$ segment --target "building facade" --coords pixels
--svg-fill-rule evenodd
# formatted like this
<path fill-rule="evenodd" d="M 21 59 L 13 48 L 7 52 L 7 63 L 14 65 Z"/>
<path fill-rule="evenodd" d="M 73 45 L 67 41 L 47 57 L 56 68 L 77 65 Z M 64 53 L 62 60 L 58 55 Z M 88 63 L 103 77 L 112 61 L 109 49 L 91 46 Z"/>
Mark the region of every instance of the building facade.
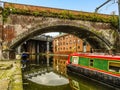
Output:
<path fill-rule="evenodd" d="M 61 53 L 65 54 L 66 53 L 67 54 L 75 52 L 90 52 L 91 51 L 91 47 L 88 43 L 77 37 L 73 35 L 69 34 L 64 34 L 60 35 L 54 38 L 53 41 L 53 52 L 56 53 Z"/>

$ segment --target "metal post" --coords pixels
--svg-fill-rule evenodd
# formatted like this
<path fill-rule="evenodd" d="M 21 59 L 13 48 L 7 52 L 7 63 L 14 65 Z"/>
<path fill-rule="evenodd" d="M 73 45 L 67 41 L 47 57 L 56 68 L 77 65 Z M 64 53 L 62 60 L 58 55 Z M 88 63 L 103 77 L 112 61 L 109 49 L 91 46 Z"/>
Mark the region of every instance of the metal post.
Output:
<path fill-rule="evenodd" d="M 119 18 L 119 24 L 118 31 L 120 34 L 120 0 L 118 0 L 118 6 Z"/>
<path fill-rule="evenodd" d="M 119 16 L 119 19 L 118 17 L 119 21 L 119 23 L 118 26 L 119 24 L 118 29 L 118 41 L 117 39 L 118 45 L 119 50 L 120 48 L 119 44 L 120 46 L 120 0 L 118 0 L 118 10 L 119 14 L 118 12 Z M 118 52 L 119 52 L 119 51 L 118 50 Z"/>
<path fill-rule="evenodd" d="M 39 42 L 37 42 L 37 64 L 39 64 L 40 57 L 39 54 L 40 47 L 39 46 Z"/>
<path fill-rule="evenodd" d="M 20 54 L 21 54 L 21 47 L 20 45 L 17 49 L 17 53 Z"/>
<path fill-rule="evenodd" d="M 49 52 L 49 46 L 50 48 L 49 40 L 49 36 L 46 36 L 47 40 L 47 55 Z"/>
<path fill-rule="evenodd" d="M 47 67 L 49 67 L 49 63 L 50 63 L 49 59 L 49 55 L 46 56 L 47 60 Z"/>

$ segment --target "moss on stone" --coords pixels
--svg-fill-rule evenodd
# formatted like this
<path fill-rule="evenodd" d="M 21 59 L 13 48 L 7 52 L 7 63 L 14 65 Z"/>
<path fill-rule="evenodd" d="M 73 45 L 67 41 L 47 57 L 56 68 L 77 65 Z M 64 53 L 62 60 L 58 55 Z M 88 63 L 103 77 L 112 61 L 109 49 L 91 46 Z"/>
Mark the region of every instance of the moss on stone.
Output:
<path fill-rule="evenodd" d="M 57 14 L 57 12 L 44 10 L 45 11 L 32 11 L 28 9 L 17 9 L 13 7 L 11 7 L 7 8 L 9 7 L 5 8 L 3 11 L 3 15 L 2 13 L 4 22 L 10 14 L 27 15 L 39 16 L 46 17 L 60 18 L 64 19 L 77 20 L 90 21 L 95 22 L 99 22 L 110 23 L 111 25 L 112 26 L 116 28 L 118 28 L 118 16 L 112 15 L 106 15 L 94 13 L 80 12 L 77 14 L 75 14 L 71 12 L 68 10 L 63 10 L 62 12 L 58 12 Z"/>
<path fill-rule="evenodd" d="M 0 76 L 0 80 L 4 79 L 9 81 L 10 83 L 9 82 L 7 86 L 6 84 L 6 89 L 7 87 L 8 86 L 10 90 L 23 90 L 22 83 L 22 76 L 20 64 L 20 61 L 11 61 L 3 62 L 5 61 L 2 62 L 1 60 L 2 65 L 7 64 L 9 66 L 11 66 L 11 63 L 13 67 L 12 68 L 8 68 L 4 70 L 1 70 L 0 71 L 2 71 L 2 75 Z"/>

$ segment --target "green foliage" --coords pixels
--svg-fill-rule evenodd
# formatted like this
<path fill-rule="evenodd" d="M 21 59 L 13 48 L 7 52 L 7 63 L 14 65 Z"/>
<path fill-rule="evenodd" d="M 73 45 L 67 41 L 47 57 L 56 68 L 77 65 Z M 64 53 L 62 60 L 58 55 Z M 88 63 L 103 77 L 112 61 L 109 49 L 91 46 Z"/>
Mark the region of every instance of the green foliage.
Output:
<path fill-rule="evenodd" d="M 34 16 L 39 16 L 39 12 L 36 11 L 34 12 L 33 13 Z"/>
<path fill-rule="evenodd" d="M 60 14 L 60 18 L 66 19 L 70 18 L 68 17 L 69 13 L 69 12 L 65 10 Z"/>
<path fill-rule="evenodd" d="M 70 20 L 71 18 L 72 20 L 75 19 L 75 15 L 71 13 L 70 12 L 68 16 Z"/>
<path fill-rule="evenodd" d="M 5 8 L 3 11 L 3 16 L 5 21 L 6 19 L 10 14 L 10 13 L 14 14 L 27 15 L 41 16 L 46 17 L 60 18 L 64 19 L 77 20 L 82 20 L 87 21 L 98 22 L 111 23 L 112 26 L 116 28 L 118 28 L 118 17 L 114 15 L 113 16 L 111 15 L 105 15 L 94 13 L 80 12 L 74 12 L 66 10 L 64 10 L 61 12 L 56 12 L 48 10 L 40 11 L 33 11 L 26 9 L 18 9 L 11 7 L 9 8 Z"/>
<path fill-rule="evenodd" d="M 3 21 L 6 21 L 8 16 L 10 15 L 10 9 L 8 8 L 6 8 L 2 11 Z"/>
<path fill-rule="evenodd" d="M 113 15 L 110 20 L 112 26 L 117 27 L 118 27 L 118 23 L 119 21 L 118 17 Z"/>

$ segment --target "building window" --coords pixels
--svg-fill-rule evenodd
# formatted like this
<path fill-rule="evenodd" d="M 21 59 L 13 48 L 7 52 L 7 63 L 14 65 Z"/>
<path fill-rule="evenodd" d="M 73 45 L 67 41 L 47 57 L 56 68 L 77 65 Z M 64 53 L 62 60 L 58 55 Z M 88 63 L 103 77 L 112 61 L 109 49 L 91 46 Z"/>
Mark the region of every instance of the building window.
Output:
<path fill-rule="evenodd" d="M 75 42 L 77 40 L 74 40 L 74 44 Z"/>
<path fill-rule="evenodd" d="M 78 43 L 80 43 L 80 39 L 78 39 Z"/>
<path fill-rule="evenodd" d="M 120 72 L 120 62 L 109 62 L 109 71 L 114 72 Z"/>
<path fill-rule="evenodd" d="M 63 37 L 63 40 L 65 40 L 65 37 Z"/>
<path fill-rule="evenodd" d="M 80 49 L 80 46 L 78 46 L 78 49 Z"/>
<path fill-rule="evenodd" d="M 65 49 L 68 50 L 68 48 Z"/>
<path fill-rule="evenodd" d="M 63 45 L 65 45 L 65 42 L 63 42 Z"/>
<path fill-rule="evenodd" d="M 95 61 L 91 60 L 90 61 L 90 66 L 93 66 L 93 62 Z"/>
<path fill-rule="evenodd" d="M 58 44 L 58 39 L 56 42 L 57 46 Z"/>
<path fill-rule="evenodd" d="M 74 64 L 78 64 L 79 58 L 78 56 L 73 56 L 72 59 L 72 63 Z"/>
<path fill-rule="evenodd" d="M 57 44 L 60 45 L 60 42 Z"/>
<path fill-rule="evenodd" d="M 72 41 L 70 39 L 69 44 L 72 44 Z"/>

